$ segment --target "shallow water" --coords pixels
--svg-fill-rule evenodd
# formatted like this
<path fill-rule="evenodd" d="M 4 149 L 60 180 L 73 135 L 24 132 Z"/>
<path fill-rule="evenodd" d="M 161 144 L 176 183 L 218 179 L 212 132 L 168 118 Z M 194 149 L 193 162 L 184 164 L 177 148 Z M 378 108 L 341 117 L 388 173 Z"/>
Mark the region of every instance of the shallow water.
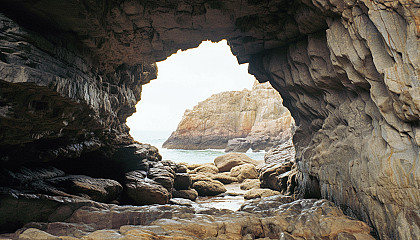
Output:
<path fill-rule="evenodd" d="M 246 191 L 240 189 L 240 185 L 241 184 L 237 183 L 235 184 L 231 184 L 225 185 L 227 192 L 221 196 L 203 197 L 198 197 L 195 202 L 199 204 L 204 207 L 213 207 L 219 209 L 226 209 L 230 210 L 237 211 L 245 201 L 243 195 Z"/>
<path fill-rule="evenodd" d="M 142 143 L 147 143 L 157 147 L 164 160 L 171 160 L 177 162 L 185 162 L 190 164 L 199 163 L 209 163 L 213 161 L 218 156 L 226 154 L 223 150 L 217 149 L 195 150 L 171 149 L 167 149 L 162 147 L 162 145 L 166 140 L 170 136 L 171 132 L 157 131 L 130 131 L 130 133 L 134 138 L 136 140 Z M 263 160 L 265 151 L 257 152 L 248 151 L 246 154 L 251 158 L 255 160 Z"/>
<path fill-rule="evenodd" d="M 166 140 L 170 136 L 171 132 L 147 131 L 131 131 L 130 133 L 134 138 L 136 140 L 142 143 L 147 143 L 159 148 L 158 149 L 164 160 L 172 160 L 176 162 L 184 162 L 192 164 L 212 163 L 216 157 L 226 154 L 223 150 L 214 149 L 198 150 L 168 149 L 162 147 L 162 145 Z M 225 185 L 227 192 L 218 196 L 204 197 L 198 197 L 195 202 L 204 208 L 213 207 L 219 209 L 226 209 L 234 211 L 238 210 L 245 201 L 243 196 L 246 191 L 240 189 L 240 183 L 231 184 Z M 254 152 L 250 151 L 246 153 L 251 159 L 263 161 L 265 152 Z"/>

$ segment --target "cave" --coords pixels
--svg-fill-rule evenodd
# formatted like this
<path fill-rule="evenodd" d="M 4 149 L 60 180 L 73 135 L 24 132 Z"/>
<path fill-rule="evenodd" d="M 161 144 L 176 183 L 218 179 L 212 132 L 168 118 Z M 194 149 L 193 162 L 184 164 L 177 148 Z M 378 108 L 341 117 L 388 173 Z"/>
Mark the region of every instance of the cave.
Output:
<path fill-rule="evenodd" d="M 420 169 L 419 165 L 420 127 L 420 93 L 418 52 L 419 38 L 419 3 L 415 1 L 356 0 L 340 1 L 303 0 L 245 1 L 194 0 L 182 1 L 116 0 L 100 1 L 52 0 L 5 0 L 0 2 L 0 154 L 1 166 L 0 225 L 2 231 L 11 231 L 29 222 L 61 221 L 87 202 L 63 206 L 53 197 L 35 195 L 49 190 L 43 185 L 32 184 L 38 175 L 62 177 L 61 166 L 78 174 L 111 179 L 107 182 L 120 180 L 128 170 L 148 171 L 170 167 L 183 172 L 168 162 L 159 163 L 161 157 L 153 146 L 135 144 L 125 123 L 141 97 L 142 86 L 158 76 L 155 62 L 161 61 L 177 51 L 196 47 L 204 40 L 219 41 L 226 38 L 239 63 L 249 63 L 249 72 L 261 82 L 269 82 L 281 95 L 296 122 L 297 129 L 293 141 L 296 148 L 296 162 L 290 195 L 297 198 L 318 197 L 332 201 L 350 216 L 366 222 L 379 239 L 418 239 L 420 235 Z M 19 219 L 19 211 L 43 209 L 35 218 Z M 17 177 L 29 173 L 30 177 L 21 183 Z M 51 214 L 50 209 L 60 209 L 61 215 Z M 144 224 L 150 220 L 146 217 L 141 220 Z M 242 233 L 252 230 L 243 228 Z M 19 205 L 21 209 L 10 208 Z"/>

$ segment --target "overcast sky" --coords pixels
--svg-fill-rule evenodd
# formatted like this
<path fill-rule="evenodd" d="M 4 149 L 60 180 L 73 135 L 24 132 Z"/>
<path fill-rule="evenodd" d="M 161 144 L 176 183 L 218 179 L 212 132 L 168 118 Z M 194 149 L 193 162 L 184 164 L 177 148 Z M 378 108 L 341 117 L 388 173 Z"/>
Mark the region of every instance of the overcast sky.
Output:
<path fill-rule="evenodd" d="M 225 91 L 251 89 L 255 78 L 247 72 L 248 64 L 239 65 L 236 59 L 232 54 L 226 41 L 224 40 L 218 43 L 204 42 L 197 48 L 184 51 L 179 51 L 168 58 L 164 61 L 157 63 L 158 67 L 158 78 L 143 86 L 142 96 L 140 102 L 136 105 L 137 112 L 127 119 L 127 123 L 131 130 L 151 130 L 174 131 L 182 117 L 185 109 L 191 109 L 199 102 L 204 100 L 213 94 Z"/>

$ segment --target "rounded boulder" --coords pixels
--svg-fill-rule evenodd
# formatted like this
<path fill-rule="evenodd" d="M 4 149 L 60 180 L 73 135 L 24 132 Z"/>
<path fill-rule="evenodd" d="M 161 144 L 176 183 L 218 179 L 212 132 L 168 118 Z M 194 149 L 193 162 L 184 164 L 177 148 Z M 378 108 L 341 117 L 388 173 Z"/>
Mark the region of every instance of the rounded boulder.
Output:
<path fill-rule="evenodd" d="M 257 165 L 257 162 L 246 155 L 247 154 L 241 153 L 227 153 L 227 154 L 217 157 L 214 159 L 214 163 L 220 172 L 228 172 L 234 167 L 244 164 L 250 164 Z"/>

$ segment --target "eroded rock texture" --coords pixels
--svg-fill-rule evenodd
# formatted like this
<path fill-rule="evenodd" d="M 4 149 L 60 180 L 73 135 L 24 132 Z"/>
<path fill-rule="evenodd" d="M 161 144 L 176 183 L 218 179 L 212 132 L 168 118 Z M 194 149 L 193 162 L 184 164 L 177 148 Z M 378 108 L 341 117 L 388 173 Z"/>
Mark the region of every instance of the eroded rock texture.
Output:
<path fill-rule="evenodd" d="M 318 8 L 324 12 L 331 11 L 340 14 L 341 18 L 327 19 L 328 30 L 308 35 L 306 39 L 292 44 L 276 52 L 270 53 L 260 58 L 261 68 L 266 72 L 266 76 L 296 111 L 292 113 L 299 127 L 294 139 L 297 150 L 297 162 L 300 173 L 299 182 L 299 192 L 305 196 L 319 196 L 330 199 L 342 207 L 350 215 L 358 216 L 376 227 L 379 236 L 384 239 L 403 238 L 415 238 L 419 233 L 418 213 L 420 200 L 419 183 L 419 102 L 418 57 L 418 31 L 411 13 L 417 9 L 412 5 L 402 5 L 396 2 L 383 4 L 367 1 L 363 3 Z"/>
<path fill-rule="evenodd" d="M 163 147 L 171 149 L 225 149 L 225 151 L 245 152 L 250 148 L 255 151 L 263 150 L 267 150 L 288 140 L 292 137 L 294 123 L 289 111 L 282 104 L 282 100 L 277 91 L 273 89 L 269 83 L 262 84 L 255 82 L 252 90 L 245 89 L 241 91 L 229 91 L 216 94 L 199 103 L 191 110 L 186 110 L 182 119 L 177 128 L 164 143 Z"/>
<path fill-rule="evenodd" d="M 125 118 L 134 111 L 134 105 L 140 98 L 140 86 L 154 77 L 156 70 L 153 63 L 162 60 L 179 49 L 195 47 L 204 39 L 216 41 L 226 37 L 239 62 L 250 62 L 250 70 L 260 82 L 269 81 L 280 92 L 298 127 L 294 140 L 297 151 L 296 168 L 298 172 L 296 194 L 303 196 L 318 196 L 332 200 L 350 214 L 369 223 L 381 239 L 419 239 L 420 174 L 419 159 L 419 53 L 419 2 L 412 0 L 386 1 L 357 0 L 335 1 L 330 0 L 222 1 L 140 1 L 130 0 L 112 1 L 45 0 L 33 1 L 27 0 L 17 1 L 1 0 L 0 43 L 0 119 L 1 135 L 0 142 L 2 167 L 19 168 L 25 163 L 36 164 L 58 162 L 57 168 L 90 170 L 88 176 L 106 178 L 106 170 L 77 167 L 81 163 L 87 164 L 111 155 L 120 148 L 133 143 L 124 124 Z"/>
<path fill-rule="evenodd" d="M 87 205 L 75 211 L 73 215 L 64 222 L 40 223 L 30 223 L 15 233 L 7 236 L 18 239 L 35 239 L 35 236 L 43 236 L 36 239 L 77 239 L 182 239 L 186 240 L 207 239 L 340 239 L 356 239 L 371 240 L 375 239 L 369 233 L 369 227 L 366 223 L 356 220 L 344 215 L 342 211 L 326 200 L 307 199 L 290 202 L 290 198 L 278 195 L 263 199 L 253 200 L 242 206 L 240 211 L 234 212 L 227 210 L 219 210 L 212 208 L 203 208 L 192 202 L 182 205 L 172 205 L 143 207 L 107 205 L 103 204 L 94 206 Z"/>

